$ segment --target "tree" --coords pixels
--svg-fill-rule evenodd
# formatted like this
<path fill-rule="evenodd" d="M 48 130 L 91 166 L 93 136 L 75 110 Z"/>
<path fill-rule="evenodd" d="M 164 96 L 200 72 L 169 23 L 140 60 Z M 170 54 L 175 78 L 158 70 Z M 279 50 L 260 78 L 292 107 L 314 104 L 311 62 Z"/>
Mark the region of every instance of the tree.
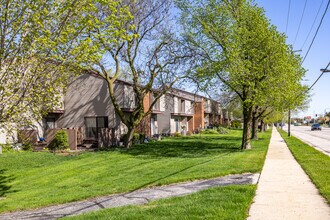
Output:
<path fill-rule="evenodd" d="M 196 71 L 202 77 L 218 77 L 228 90 L 235 92 L 240 99 L 242 107 L 243 117 L 243 135 L 241 148 L 246 149 L 251 148 L 250 143 L 250 131 L 252 120 L 253 109 L 257 105 L 259 100 L 264 96 L 263 91 L 267 88 L 275 85 L 285 78 L 288 70 L 286 62 L 292 60 L 288 58 L 291 53 L 290 49 L 285 43 L 285 38 L 283 34 L 278 33 L 275 27 L 270 25 L 264 14 L 263 10 L 254 5 L 249 1 L 242 0 L 236 1 L 204 0 L 206 1 L 179 1 L 179 6 L 183 11 L 183 21 L 191 26 L 186 27 L 187 33 L 187 40 L 198 50 L 202 60 L 197 66 Z M 302 78 L 300 77 L 294 79 L 296 84 Z M 299 76 L 304 74 L 295 70 L 294 73 L 299 72 Z M 294 68 L 294 66 L 290 66 L 290 70 Z"/>
<path fill-rule="evenodd" d="M 147 117 L 151 112 L 154 105 L 161 96 L 165 94 L 168 90 L 184 76 L 186 67 L 182 65 L 186 58 L 191 57 L 189 51 L 184 49 L 183 43 L 176 39 L 176 35 L 171 25 L 170 10 L 172 7 L 172 2 L 168 0 L 155 1 L 151 0 L 138 0 L 134 1 L 123 1 L 118 7 L 124 7 L 128 9 L 132 17 L 126 22 L 121 22 L 122 32 L 113 40 L 109 41 L 108 33 L 113 31 L 111 24 L 112 15 L 107 8 L 99 7 L 98 12 L 92 15 L 97 19 L 97 25 L 89 30 L 93 40 L 93 44 L 97 46 L 103 53 L 101 60 L 94 59 L 90 67 L 107 82 L 109 95 L 116 113 L 128 130 L 126 137 L 125 145 L 128 149 L 131 146 L 134 132 L 143 118 Z M 120 103 L 115 94 L 115 85 L 121 74 L 124 68 L 129 71 L 133 89 L 136 100 L 136 106 L 128 116 L 121 108 Z M 148 94 L 152 94 L 154 98 L 151 104 L 146 108 L 143 101 Z"/>
<path fill-rule="evenodd" d="M 123 9 L 119 12 L 115 11 L 118 1 L 113 0 L 101 1 L 83 0 L 79 1 L 57 0 L 29 0 L 25 1 L 15 0 L 0 0 L 0 95 L 0 122 L 2 126 L 10 124 L 19 126 L 28 125 L 38 120 L 49 111 L 59 108 L 60 99 L 65 91 L 67 81 L 75 71 L 80 71 L 77 64 L 86 62 L 88 57 L 99 57 L 100 54 L 96 47 L 91 47 L 91 38 L 87 35 L 90 28 L 96 25 L 94 17 L 88 16 L 92 11 L 97 12 L 97 5 L 104 4 L 114 12 L 123 16 L 113 16 L 111 23 L 114 30 L 118 27 L 118 21 L 128 18 L 128 13 Z M 114 36 L 114 32 L 108 37 Z"/>

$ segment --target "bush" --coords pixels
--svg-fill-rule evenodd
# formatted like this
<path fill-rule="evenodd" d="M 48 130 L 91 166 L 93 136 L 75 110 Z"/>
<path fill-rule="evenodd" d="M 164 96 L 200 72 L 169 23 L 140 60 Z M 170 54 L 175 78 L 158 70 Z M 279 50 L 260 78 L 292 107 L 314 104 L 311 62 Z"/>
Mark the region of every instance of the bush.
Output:
<path fill-rule="evenodd" d="M 56 132 L 54 139 L 49 146 L 50 149 L 53 150 L 63 150 L 68 148 L 69 146 L 68 139 L 68 135 L 66 131 L 61 130 Z"/>
<path fill-rule="evenodd" d="M 145 141 L 146 136 L 145 133 L 140 133 L 139 135 L 140 143 L 144 143 Z"/>
<path fill-rule="evenodd" d="M 127 138 L 127 134 L 122 134 L 120 138 L 120 142 L 125 142 L 125 141 Z"/>
<path fill-rule="evenodd" d="M 175 132 L 174 135 L 174 137 L 181 137 L 182 136 L 181 133 L 177 132 Z"/>
<path fill-rule="evenodd" d="M 33 150 L 33 146 L 31 142 L 23 142 L 22 145 L 22 150 L 27 151 L 32 151 Z"/>
<path fill-rule="evenodd" d="M 207 129 L 200 132 L 203 134 L 217 134 L 219 133 L 215 130 L 211 129 Z"/>
<path fill-rule="evenodd" d="M 234 128 L 242 128 L 242 125 L 240 121 L 236 120 L 235 120 L 231 122 L 231 127 Z"/>
<path fill-rule="evenodd" d="M 230 130 L 226 128 L 222 127 L 218 127 L 217 129 L 217 133 L 220 134 L 229 134 L 230 132 Z"/>
<path fill-rule="evenodd" d="M 133 136 L 133 142 L 134 144 L 138 144 L 140 139 L 140 134 L 138 133 L 134 133 Z"/>
<path fill-rule="evenodd" d="M 10 152 L 11 152 L 15 151 L 12 146 L 13 145 L 7 144 L 0 144 L 1 148 L 2 146 L 2 151 L 3 153 Z"/>

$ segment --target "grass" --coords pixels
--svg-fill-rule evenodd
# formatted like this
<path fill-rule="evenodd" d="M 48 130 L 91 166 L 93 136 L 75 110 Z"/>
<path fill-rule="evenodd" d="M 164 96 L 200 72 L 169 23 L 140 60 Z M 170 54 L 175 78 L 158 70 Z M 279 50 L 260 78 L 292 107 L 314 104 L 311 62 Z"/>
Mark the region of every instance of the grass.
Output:
<path fill-rule="evenodd" d="M 288 137 L 286 132 L 280 129 L 278 129 L 283 139 L 284 139 L 293 155 L 295 158 L 305 171 L 319 190 L 319 191 L 328 202 L 329 205 L 330 203 L 330 157 L 324 154 L 305 143 L 296 138 L 292 136 Z"/>
<path fill-rule="evenodd" d="M 31 152 L 11 153 L 0 155 L 1 170 L 0 175 L 0 194 L 4 194 L 0 201 L 0 213 L 15 210 L 22 210 L 86 199 L 99 196 L 131 191 L 145 187 L 199 179 L 203 179 L 233 174 L 249 172 L 261 172 L 271 132 L 260 134 L 260 140 L 252 143 L 253 149 L 244 151 L 239 150 L 241 142 L 241 131 L 235 130 L 229 134 L 219 135 L 208 135 L 174 138 L 170 138 L 157 142 L 137 146 L 129 150 L 117 149 L 110 151 L 88 152 L 73 156 L 62 156 L 43 152 L 35 153 Z"/>
<path fill-rule="evenodd" d="M 153 219 L 174 219 L 226 219 L 245 220 L 247 216 L 248 210 L 255 194 L 255 186 L 250 185 L 242 186 L 235 186 L 217 187 L 204 190 L 187 196 L 170 198 L 151 202 L 145 205 L 129 206 L 117 208 L 107 209 L 77 216 L 64 218 L 65 219 L 75 219 L 77 220 L 90 219 L 146 219 L 144 220 Z"/>

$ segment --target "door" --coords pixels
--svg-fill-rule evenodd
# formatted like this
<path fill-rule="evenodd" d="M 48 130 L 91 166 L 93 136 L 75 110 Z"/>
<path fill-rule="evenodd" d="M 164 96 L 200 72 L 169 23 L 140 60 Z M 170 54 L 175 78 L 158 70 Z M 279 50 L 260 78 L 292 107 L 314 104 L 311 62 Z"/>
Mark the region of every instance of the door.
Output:
<path fill-rule="evenodd" d="M 151 130 L 151 135 L 152 137 L 155 133 L 154 128 L 155 130 L 155 121 L 153 117 L 151 117 L 151 128 L 150 126 Z"/>

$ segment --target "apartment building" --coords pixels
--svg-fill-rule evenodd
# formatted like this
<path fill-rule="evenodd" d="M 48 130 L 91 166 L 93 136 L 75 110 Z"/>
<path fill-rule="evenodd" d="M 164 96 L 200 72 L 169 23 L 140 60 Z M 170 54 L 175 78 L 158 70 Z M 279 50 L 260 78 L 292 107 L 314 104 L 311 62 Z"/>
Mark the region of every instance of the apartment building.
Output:
<path fill-rule="evenodd" d="M 189 134 L 193 132 L 195 127 L 194 124 L 194 110 L 195 98 L 193 94 L 180 90 L 176 89 L 172 89 L 171 91 L 167 93 L 164 97 L 165 103 L 164 101 L 165 106 L 164 107 L 165 111 L 158 116 L 159 120 L 159 133 L 162 134 L 185 133 L 189 132 Z"/>
<path fill-rule="evenodd" d="M 219 103 L 215 101 L 196 94 L 177 89 L 173 89 L 166 94 L 165 98 L 166 102 L 165 111 L 158 116 L 159 126 L 159 132 L 162 134 L 173 134 L 178 132 L 183 134 L 190 133 L 190 134 L 202 129 L 207 128 L 211 126 L 218 126 L 224 123 L 224 119 L 221 108 Z"/>
<path fill-rule="evenodd" d="M 44 137 L 48 142 L 52 139 L 57 129 L 65 129 L 69 132 L 70 145 L 74 150 L 74 146 L 86 143 L 101 142 L 106 145 L 118 143 L 120 136 L 126 133 L 126 127 L 116 114 L 108 93 L 107 83 L 97 75 L 86 73 L 77 77 L 69 84 L 61 106 L 48 114 L 37 127 L 36 130 L 38 137 Z M 172 134 L 176 133 L 191 134 L 199 130 L 212 126 L 223 124 L 226 120 L 218 102 L 192 93 L 177 89 L 173 89 L 160 98 L 153 107 L 151 114 L 142 121 L 137 131 L 145 134 L 149 137 L 159 134 Z M 115 95 L 120 106 L 123 112 L 128 115 L 133 111 L 136 105 L 136 99 L 133 90 L 132 84 L 126 81 L 118 80 L 115 85 Z M 151 93 L 144 97 L 144 107 L 146 111 L 154 100 L 154 95 Z M 105 138 L 110 139 L 116 139 L 116 142 L 104 141 Z"/>

